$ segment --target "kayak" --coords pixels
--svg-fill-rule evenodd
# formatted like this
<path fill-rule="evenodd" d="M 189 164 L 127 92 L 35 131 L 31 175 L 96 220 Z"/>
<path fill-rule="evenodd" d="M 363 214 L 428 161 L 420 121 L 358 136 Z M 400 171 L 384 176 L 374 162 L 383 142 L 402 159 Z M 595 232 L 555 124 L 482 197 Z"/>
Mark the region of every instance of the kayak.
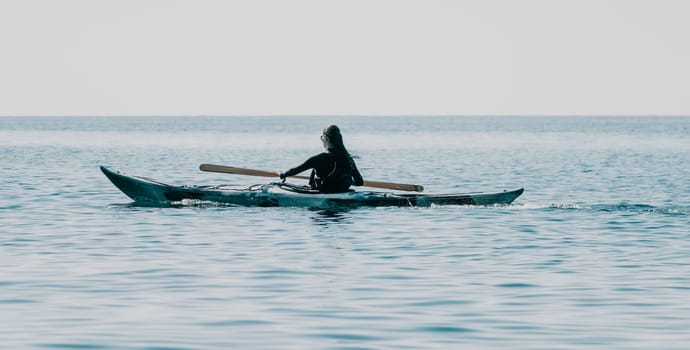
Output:
<path fill-rule="evenodd" d="M 389 192 L 358 191 L 330 194 L 320 193 L 305 186 L 298 186 L 287 183 L 270 183 L 246 187 L 230 185 L 202 186 L 186 185 L 171 185 L 146 177 L 126 175 L 101 165 L 101 170 L 110 181 L 126 195 L 138 203 L 169 203 L 193 200 L 216 202 L 244 206 L 312 207 L 319 208 L 329 207 L 390 206 L 422 206 L 427 207 L 433 205 L 508 205 L 523 193 L 524 188 L 496 193 L 435 194 L 405 194 Z"/>
<path fill-rule="evenodd" d="M 246 206 L 332 207 L 385 206 L 422 206 L 427 207 L 433 205 L 508 205 L 523 193 L 524 189 L 494 193 L 436 194 L 406 194 L 387 192 L 358 191 L 330 194 L 320 193 L 305 186 L 298 186 L 287 183 L 270 183 L 246 187 L 231 185 L 199 186 L 189 185 L 171 185 L 146 177 L 126 175 L 101 165 L 101 170 L 110 181 L 126 195 L 138 203 L 169 203 L 190 200 L 206 201 Z"/>

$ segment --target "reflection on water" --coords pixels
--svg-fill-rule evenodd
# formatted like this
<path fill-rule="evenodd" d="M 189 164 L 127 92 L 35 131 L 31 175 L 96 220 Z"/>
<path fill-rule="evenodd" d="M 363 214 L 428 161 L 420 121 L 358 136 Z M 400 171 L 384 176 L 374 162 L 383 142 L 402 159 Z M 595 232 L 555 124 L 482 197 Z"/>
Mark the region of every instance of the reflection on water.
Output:
<path fill-rule="evenodd" d="M 315 215 L 311 216 L 315 224 L 324 226 L 348 224 L 352 223 L 351 218 L 348 214 L 354 209 L 348 208 L 330 208 L 326 209 L 318 208 L 311 208 L 307 209 Z"/>

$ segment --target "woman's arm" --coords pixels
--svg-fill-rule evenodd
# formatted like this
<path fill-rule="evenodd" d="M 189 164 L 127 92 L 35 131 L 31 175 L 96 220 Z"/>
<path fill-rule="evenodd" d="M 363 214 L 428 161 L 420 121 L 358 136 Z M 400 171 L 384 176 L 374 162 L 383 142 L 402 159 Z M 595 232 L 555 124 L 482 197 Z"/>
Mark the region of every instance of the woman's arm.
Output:
<path fill-rule="evenodd" d="M 320 154 L 312 157 L 306 160 L 305 162 L 298 166 L 280 174 L 280 177 L 283 178 L 296 175 L 306 170 L 315 168 L 320 161 L 320 157 L 324 154 Z"/>
<path fill-rule="evenodd" d="M 364 182 L 362 177 L 354 161 L 354 160 L 351 161 L 352 169 L 353 185 L 358 186 L 362 186 Z"/>

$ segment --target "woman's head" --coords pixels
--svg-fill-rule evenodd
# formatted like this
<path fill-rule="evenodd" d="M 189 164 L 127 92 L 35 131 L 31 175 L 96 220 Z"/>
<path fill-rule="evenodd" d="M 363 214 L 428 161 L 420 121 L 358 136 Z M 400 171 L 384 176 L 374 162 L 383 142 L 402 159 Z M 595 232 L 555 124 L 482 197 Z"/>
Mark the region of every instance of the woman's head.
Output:
<path fill-rule="evenodd" d="M 336 164 L 340 164 L 340 167 L 344 167 L 349 166 L 351 170 L 354 166 L 354 163 L 349 153 L 345 147 L 340 129 L 335 125 L 328 125 L 323 131 L 321 138 L 323 142 L 323 146 L 335 157 Z"/>
<path fill-rule="evenodd" d="M 323 131 L 322 139 L 325 147 L 344 147 L 342 136 L 339 128 L 335 125 L 328 125 Z"/>

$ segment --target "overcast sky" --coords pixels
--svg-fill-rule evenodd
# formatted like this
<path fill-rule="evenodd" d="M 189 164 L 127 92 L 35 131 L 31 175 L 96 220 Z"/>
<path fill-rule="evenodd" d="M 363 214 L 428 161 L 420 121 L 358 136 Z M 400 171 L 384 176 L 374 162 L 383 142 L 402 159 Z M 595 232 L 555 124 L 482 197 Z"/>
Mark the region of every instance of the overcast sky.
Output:
<path fill-rule="evenodd" d="M 386 115 L 680 115 L 690 115 L 690 1 L 578 0 L 377 1 L 279 0 L 274 1 L 70 0 L 0 0 L 0 115 L 301 115 L 305 114 Z"/>

